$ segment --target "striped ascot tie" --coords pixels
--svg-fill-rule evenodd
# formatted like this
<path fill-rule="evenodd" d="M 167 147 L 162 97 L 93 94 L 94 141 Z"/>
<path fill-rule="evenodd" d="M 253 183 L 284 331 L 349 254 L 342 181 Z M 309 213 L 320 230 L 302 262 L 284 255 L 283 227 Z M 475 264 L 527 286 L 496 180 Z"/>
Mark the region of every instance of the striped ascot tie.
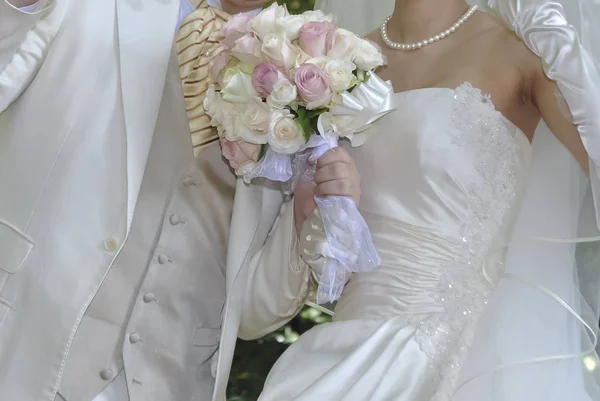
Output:
<path fill-rule="evenodd" d="M 210 124 L 210 118 L 206 113 L 203 106 L 203 102 L 209 86 L 209 64 L 211 60 L 211 55 L 218 45 L 222 38 L 221 29 L 230 17 L 226 12 L 209 6 L 206 0 L 189 0 L 195 9 L 183 22 L 176 36 L 176 45 L 181 78 L 184 92 L 185 102 L 194 154 L 198 154 L 200 150 L 218 139 L 217 131 Z"/>

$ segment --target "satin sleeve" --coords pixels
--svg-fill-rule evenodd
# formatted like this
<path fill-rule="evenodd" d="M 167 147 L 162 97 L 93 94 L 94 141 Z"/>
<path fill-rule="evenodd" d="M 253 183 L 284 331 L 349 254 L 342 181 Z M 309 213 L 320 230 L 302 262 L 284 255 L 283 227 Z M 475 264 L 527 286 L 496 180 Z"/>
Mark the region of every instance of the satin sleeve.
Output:
<path fill-rule="evenodd" d="M 249 266 L 250 270 L 239 333 L 240 338 L 247 340 L 259 338 L 280 328 L 297 315 L 307 301 L 313 301 L 316 297 L 316 289 L 322 272 L 327 251 L 325 234 L 318 211 L 312 214 L 304 223 L 300 237 L 296 233 L 294 221 L 294 204 L 292 200 L 283 206 L 279 217 L 261 250 L 252 259 Z"/>
<path fill-rule="evenodd" d="M 19 8 L 13 5 L 10 0 L 0 0 L 0 70 L 6 66 L 25 39 L 27 34 L 53 5 L 53 1 L 41 1 L 33 5 Z"/>
<path fill-rule="evenodd" d="M 591 36 L 600 36 L 599 21 L 593 17 L 600 17 L 600 6 L 589 3 L 585 10 L 586 2 L 574 0 L 563 1 L 565 7 L 558 1 L 525 0 L 491 1 L 496 13 L 513 28 L 515 32 L 533 52 L 541 58 L 546 75 L 555 82 L 562 96 L 568 105 L 570 113 L 569 117 L 577 128 L 590 160 L 590 177 L 595 206 L 597 226 L 600 230 L 600 48 L 597 44 L 600 38 Z M 566 11 L 570 12 L 569 18 L 579 18 L 582 28 L 578 29 L 568 21 Z M 598 34 L 589 35 L 592 29 Z"/>
<path fill-rule="evenodd" d="M 30 83 L 37 72 L 58 29 L 64 15 L 64 6 L 57 14 L 56 5 L 62 0 L 39 0 L 34 9 L 19 9 L 10 3 L 10 0 L 0 0 L 0 112 L 4 111 L 11 103 L 15 101 Z"/>
<path fill-rule="evenodd" d="M 318 282 L 323 272 L 325 264 L 326 257 L 334 257 L 328 249 L 328 244 L 318 207 L 305 221 L 303 225 L 299 240 L 299 256 L 305 263 L 311 267 L 311 272 L 315 281 Z"/>

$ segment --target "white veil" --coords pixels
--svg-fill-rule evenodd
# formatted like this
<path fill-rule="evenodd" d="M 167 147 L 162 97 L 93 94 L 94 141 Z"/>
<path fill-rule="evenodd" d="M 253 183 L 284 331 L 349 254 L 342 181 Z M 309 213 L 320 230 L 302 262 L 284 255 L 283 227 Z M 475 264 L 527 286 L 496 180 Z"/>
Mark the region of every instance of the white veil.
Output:
<path fill-rule="evenodd" d="M 542 122 L 533 140 L 533 164 L 525 199 L 511 240 L 507 247 L 506 271 L 478 327 L 472 347 L 462 371 L 454 401 L 600 401 L 600 362 L 596 353 L 600 300 L 600 234 L 598 228 L 600 212 L 600 38 L 600 0 L 468 0 L 472 4 L 478 4 L 480 9 L 501 18 L 542 60 L 547 75 L 557 82 L 561 97 L 567 102 L 572 120 L 577 126 L 590 157 L 590 180 L 585 176 L 575 160 Z M 364 35 L 375 29 L 393 12 L 395 0 L 316 0 L 316 7 L 336 15 L 340 26 Z"/>

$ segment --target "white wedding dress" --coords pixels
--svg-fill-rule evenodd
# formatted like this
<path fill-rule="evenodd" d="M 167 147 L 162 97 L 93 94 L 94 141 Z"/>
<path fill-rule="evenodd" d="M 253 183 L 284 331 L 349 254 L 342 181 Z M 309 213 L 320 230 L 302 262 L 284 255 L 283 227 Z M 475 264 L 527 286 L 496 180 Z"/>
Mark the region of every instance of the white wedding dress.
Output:
<path fill-rule="evenodd" d="M 479 317 L 502 273 L 506 249 L 522 196 L 531 154 L 531 145 L 523 133 L 496 110 L 491 100 L 467 83 L 456 89 L 428 88 L 393 94 L 392 102 L 397 110 L 377 122 L 375 132 L 362 147 L 346 146 L 363 177 L 363 195 L 360 207 L 383 263 L 374 272 L 353 274 L 337 305 L 333 323 L 320 325 L 306 333 L 284 353 L 269 375 L 260 401 L 362 401 L 371 400 L 422 401 L 451 399 Z"/>

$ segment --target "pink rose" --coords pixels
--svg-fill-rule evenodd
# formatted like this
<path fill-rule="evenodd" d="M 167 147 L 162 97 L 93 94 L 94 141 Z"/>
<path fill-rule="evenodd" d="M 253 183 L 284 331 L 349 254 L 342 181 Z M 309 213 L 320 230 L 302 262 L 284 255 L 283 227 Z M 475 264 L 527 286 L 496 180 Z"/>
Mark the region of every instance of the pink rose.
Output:
<path fill-rule="evenodd" d="M 315 22 L 304 23 L 299 32 L 299 47 L 304 51 L 313 57 L 318 57 L 326 55 L 329 50 L 332 46 L 333 40 L 337 27 L 334 23 L 328 22 Z"/>
<path fill-rule="evenodd" d="M 273 89 L 273 86 L 278 82 L 280 78 L 283 74 L 278 70 L 276 66 L 270 63 L 265 62 L 257 66 L 254 71 L 252 77 L 252 83 L 255 89 L 263 99 L 269 96 Z"/>
<path fill-rule="evenodd" d="M 306 107 L 310 110 L 325 106 L 331 101 L 332 96 L 331 83 L 329 78 L 323 70 L 314 64 L 307 63 L 300 66 L 296 72 L 294 78 L 297 89 L 300 96 L 307 103 Z"/>
<path fill-rule="evenodd" d="M 219 46 L 212 55 L 212 58 L 209 63 L 209 78 L 211 83 L 215 83 L 219 82 L 223 69 L 225 68 L 231 56 L 231 51 L 223 46 Z"/>
<path fill-rule="evenodd" d="M 222 28 L 221 32 L 224 37 L 223 44 L 230 47 L 240 38 L 248 32 L 246 28 L 252 17 L 245 15 L 239 14 L 232 17 Z"/>
<path fill-rule="evenodd" d="M 255 165 L 258 160 L 258 157 L 260 153 L 260 145 L 252 144 L 242 140 L 230 141 L 222 137 L 220 141 L 223 156 L 227 159 L 230 165 L 235 171 L 237 175 L 242 176 L 248 173 Z"/>

